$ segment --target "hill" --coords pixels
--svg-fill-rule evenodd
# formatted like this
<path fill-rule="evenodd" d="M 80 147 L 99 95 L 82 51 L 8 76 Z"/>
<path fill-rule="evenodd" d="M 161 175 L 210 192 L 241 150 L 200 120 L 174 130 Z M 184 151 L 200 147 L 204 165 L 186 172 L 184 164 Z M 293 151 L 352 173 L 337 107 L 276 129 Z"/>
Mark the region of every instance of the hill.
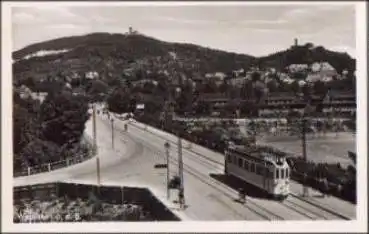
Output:
<path fill-rule="evenodd" d="M 300 46 L 294 46 L 286 50 L 282 51 L 263 57 L 258 58 L 257 61 L 258 64 L 263 67 L 274 67 L 279 70 L 281 70 L 287 66 L 291 64 L 311 64 L 315 62 L 325 61 L 330 63 L 340 74 L 345 69 L 351 72 L 355 71 L 355 67 L 356 63 L 355 59 L 351 58 L 347 53 L 336 52 L 328 50 L 321 46 L 315 46 L 310 43 Z"/>
<path fill-rule="evenodd" d="M 162 41 L 142 35 L 132 35 L 101 33 L 95 33 L 82 36 L 67 37 L 35 44 L 14 52 L 12 56 L 15 61 L 13 65 L 15 78 L 19 78 L 27 76 L 41 76 L 54 75 L 59 72 L 61 73 L 84 72 L 93 70 L 105 76 L 120 76 L 124 71 L 133 73 L 138 70 L 150 71 L 152 73 L 156 72 L 169 73 L 173 71 L 186 74 L 188 76 L 201 76 L 208 72 L 222 71 L 227 72 L 235 69 L 246 68 L 250 65 L 255 58 L 251 56 L 232 53 L 202 47 L 190 44 L 170 43 Z M 52 54 L 47 54 L 43 56 L 37 56 L 26 59 L 21 59 L 27 56 L 34 54 L 41 51 L 56 51 Z M 64 51 L 60 53 L 56 53 L 59 51 Z"/>

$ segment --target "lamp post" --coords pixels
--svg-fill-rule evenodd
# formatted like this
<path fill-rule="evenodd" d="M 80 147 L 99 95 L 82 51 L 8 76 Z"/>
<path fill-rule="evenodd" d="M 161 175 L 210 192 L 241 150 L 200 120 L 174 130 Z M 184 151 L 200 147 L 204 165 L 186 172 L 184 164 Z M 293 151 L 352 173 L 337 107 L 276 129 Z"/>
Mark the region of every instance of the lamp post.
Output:
<path fill-rule="evenodd" d="M 112 149 L 114 149 L 114 120 L 115 119 L 111 118 L 111 122 L 112 134 Z"/>
<path fill-rule="evenodd" d="M 96 123 L 96 108 L 94 104 L 93 105 L 93 116 L 92 114 L 93 120 L 93 147 L 94 151 L 97 155 L 96 160 L 97 180 L 98 187 L 99 185 L 100 187 L 100 164 L 99 157 L 97 153 L 97 144 Z"/>
<path fill-rule="evenodd" d="M 178 195 L 179 197 L 179 201 L 181 208 L 183 207 L 185 203 L 184 194 L 184 182 L 183 167 L 182 150 L 182 140 L 178 133 L 178 162 L 179 170 L 180 182 L 180 186 Z"/>
<path fill-rule="evenodd" d="M 167 170 L 166 185 L 167 183 L 167 198 L 169 201 L 170 197 L 170 191 L 169 184 L 170 178 L 169 161 L 169 153 L 170 145 L 167 141 L 164 145 L 166 154 L 166 158 Z"/>
<path fill-rule="evenodd" d="M 307 159 L 306 144 L 306 123 L 307 121 L 304 113 L 302 120 L 302 152 L 303 158 L 305 162 L 306 163 L 307 163 Z M 307 197 L 308 195 L 308 186 L 307 188 L 306 183 L 304 183 L 303 188 L 303 197 Z"/>
<path fill-rule="evenodd" d="M 307 119 L 308 115 L 312 110 L 312 108 L 309 101 L 308 101 L 302 113 L 301 129 L 302 137 L 301 135 L 302 145 L 302 153 L 304 161 L 306 164 L 308 163 L 307 158 L 307 152 L 306 137 Z M 303 186 L 303 196 L 306 197 L 308 196 L 308 188 L 305 181 L 304 185 Z"/>

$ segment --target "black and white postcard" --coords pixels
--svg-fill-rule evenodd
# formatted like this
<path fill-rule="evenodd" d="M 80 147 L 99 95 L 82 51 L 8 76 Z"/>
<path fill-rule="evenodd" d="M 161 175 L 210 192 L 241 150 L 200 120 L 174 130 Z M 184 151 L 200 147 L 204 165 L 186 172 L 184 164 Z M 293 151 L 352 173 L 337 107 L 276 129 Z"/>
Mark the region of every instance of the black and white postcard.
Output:
<path fill-rule="evenodd" d="M 292 231 L 331 232 L 340 231 L 357 232 L 366 230 L 367 211 L 366 206 L 367 156 L 366 141 L 366 21 L 365 2 L 187 2 L 58 2 L 36 3 L 8 2 L 3 4 L 2 43 L 2 217 L 5 231 L 96 231 L 160 231 L 283 232 Z"/>

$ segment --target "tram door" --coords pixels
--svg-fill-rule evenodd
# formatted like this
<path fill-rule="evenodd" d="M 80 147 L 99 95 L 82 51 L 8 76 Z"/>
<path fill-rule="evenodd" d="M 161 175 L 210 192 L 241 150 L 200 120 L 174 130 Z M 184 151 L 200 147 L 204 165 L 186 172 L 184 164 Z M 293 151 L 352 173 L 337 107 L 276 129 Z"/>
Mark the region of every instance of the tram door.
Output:
<path fill-rule="evenodd" d="M 263 182 L 264 188 L 268 193 L 272 191 L 270 191 L 271 187 L 271 179 L 269 178 L 270 176 L 270 170 L 265 163 L 264 167 L 264 171 Z"/>

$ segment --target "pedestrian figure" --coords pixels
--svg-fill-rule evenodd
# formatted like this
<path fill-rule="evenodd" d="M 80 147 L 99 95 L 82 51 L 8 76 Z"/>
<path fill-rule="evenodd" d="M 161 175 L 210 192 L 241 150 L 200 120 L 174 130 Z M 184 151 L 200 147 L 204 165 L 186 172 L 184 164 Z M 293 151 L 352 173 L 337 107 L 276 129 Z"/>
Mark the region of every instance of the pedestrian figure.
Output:
<path fill-rule="evenodd" d="M 184 204 L 184 195 L 182 190 L 179 190 L 178 196 L 179 198 L 180 208 L 183 208 Z"/>
<path fill-rule="evenodd" d="M 330 197 L 329 190 L 328 180 L 326 178 L 324 179 L 324 183 L 326 194 L 329 198 Z"/>
<path fill-rule="evenodd" d="M 246 194 L 243 188 L 240 188 L 239 191 L 239 199 L 241 203 L 246 203 Z"/>

